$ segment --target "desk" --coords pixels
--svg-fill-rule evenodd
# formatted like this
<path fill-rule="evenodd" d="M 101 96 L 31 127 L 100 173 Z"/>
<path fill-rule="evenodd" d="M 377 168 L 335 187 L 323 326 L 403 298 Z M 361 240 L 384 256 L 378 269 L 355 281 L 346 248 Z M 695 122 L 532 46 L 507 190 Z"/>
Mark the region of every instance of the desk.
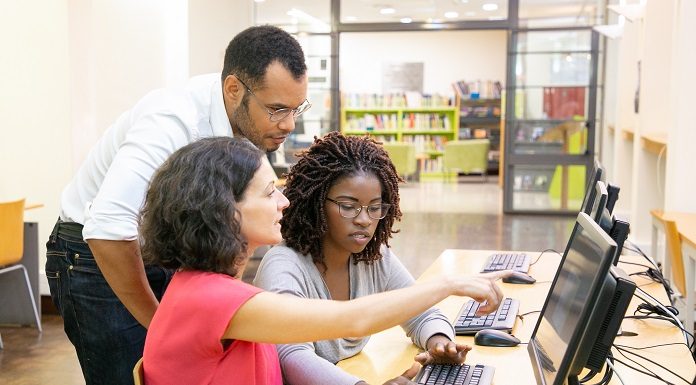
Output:
<path fill-rule="evenodd" d="M 682 293 L 686 301 L 686 309 L 694 309 L 695 300 L 694 295 L 694 287 L 696 279 L 696 213 L 670 212 L 665 212 L 661 210 L 651 210 L 652 223 L 651 252 L 653 256 L 657 255 L 657 234 L 662 225 L 663 220 L 671 220 L 675 222 L 680 238 L 684 268 L 687 293 Z M 685 318 L 685 329 L 694 331 L 694 311 L 686 311 Z M 662 259 L 664 275 L 667 277 L 671 277 L 671 268 L 669 258 Z"/>
<path fill-rule="evenodd" d="M 399 326 L 374 335 L 361 353 L 338 363 L 339 367 L 373 384 L 379 384 L 400 374 L 410 366 L 418 351 Z M 532 385 L 536 384 L 526 344 L 508 348 L 499 348 L 475 346 L 471 336 L 458 336 L 456 341 L 475 347 L 466 357 L 469 364 L 484 364 L 496 367 L 494 384 L 501 385 L 509 384 Z M 516 285 L 500 283 L 506 297 L 521 299 L 519 314 L 541 310 L 561 258 L 558 254 L 545 253 L 539 262 L 530 268 L 530 274 L 538 280 L 534 285 Z M 494 251 L 472 250 L 445 250 L 417 281 L 426 281 L 448 274 L 458 274 L 469 275 L 477 273 L 485 260 Z M 637 337 L 617 337 L 616 343 L 632 346 L 644 346 L 674 342 L 684 342 L 682 333 L 665 321 L 647 321 L 625 320 L 622 326 L 623 330 L 639 333 Z M 696 365 L 691 361 L 688 348 L 675 345 L 643 350 L 640 354 L 667 366 L 689 380 L 693 379 L 696 372 Z M 538 312 L 524 317 L 523 321 L 517 320 L 513 333 L 524 342 L 528 342 L 536 324 Z M 626 384 L 656 384 L 661 383 L 617 363 L 616 367 Z M 467 298 L 449 297 L 437 305 L 450 320 L 454 320 L 460 308 Z M 646 280 L 636 276 L 636 283 L 653 295 L 666 302 L 666 295 L 659 284 L 651 284 Z M 675 383 L 684 382 L 660 371 L 660 375 Z M 620 264 L 628 273 L 637 270 L 633 265 Z M 633 299 L 630 312 L 636 307 L 640 300 Z M 610 384 L 619 384 L 615 376 Z M 533 261 L 539 253 L 532 252 Z"/>

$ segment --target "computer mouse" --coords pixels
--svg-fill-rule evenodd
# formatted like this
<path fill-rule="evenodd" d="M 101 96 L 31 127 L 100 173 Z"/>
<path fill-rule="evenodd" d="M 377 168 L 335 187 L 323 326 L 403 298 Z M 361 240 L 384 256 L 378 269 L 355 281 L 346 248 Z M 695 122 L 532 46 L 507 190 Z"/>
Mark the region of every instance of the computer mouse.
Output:
<path fill-rule="evenodd" d="M 520 284 L 532 284 L 536 282 L 536 279 L 522 272 L 514 271 L 511 275 L 502 279 L 503 283 Z"/>
<path fill-rule="evenodd" d="M 486 346 L 501 347 L 507 347 L 516 346 L 520 343 L 519 339 L 512 335 L 502 331 L 494 329 L 484 329 L 479 331 L 475 334 L 474 341 L 476 345 Z"/>

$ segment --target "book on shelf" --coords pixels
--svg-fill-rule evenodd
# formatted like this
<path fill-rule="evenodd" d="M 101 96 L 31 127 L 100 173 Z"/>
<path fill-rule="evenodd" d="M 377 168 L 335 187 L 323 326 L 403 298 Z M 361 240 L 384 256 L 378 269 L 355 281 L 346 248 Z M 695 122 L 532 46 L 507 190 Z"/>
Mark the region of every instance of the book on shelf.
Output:
<path fill-rule="evenodd" d="M 487 80 L 483 81 L 482 80 L 470 81 L 460 80 L 452 83 L 452 86 L 455 91 L 460 97 L 462 99 L 500 99 L 503 87 L 500 81 Z"/>
<path fill-rule="evenodd" d="M 423 94 L 411 92 L 405 93 L 374 94 L 362 93 L 342 93 L 343 108 L 362 109 L 368 109 L 397 108 L 401 109 L 408 108 L 428 108 L 451 107 L 456 105 L 453 95 L 429 94 Z"/>

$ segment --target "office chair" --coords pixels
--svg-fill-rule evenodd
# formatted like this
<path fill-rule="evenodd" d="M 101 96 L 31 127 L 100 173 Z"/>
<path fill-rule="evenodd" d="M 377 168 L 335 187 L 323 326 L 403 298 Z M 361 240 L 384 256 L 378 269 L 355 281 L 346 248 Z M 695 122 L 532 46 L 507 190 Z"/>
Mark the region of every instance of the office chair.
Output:
<path fill-rule="evenodd" d="M 467 174 L 474 173 L 481 173 L 483 177 L 484 182 L 487 181 L 488 154 L 491 142 L 487 139 L 472 139 L 470 140 L 462 140 L 448 141 L 444 147 L 443 164 L 444 170 L 448 175 L 454 173 L 455 179 L 459 172 Z"/>
<path fill-rule="evenodd" d="M 18 324 L 29 324 L 34 323 L 41 333 L 42 328 L 27 271 L 25 267 L 21 262 L 24 250 L 24 211 L 25 199 L 16 201 L 0 203 L 0 309 L 16 318 Z M 18 290 L 20 285 L 25 286 L 26 291 Z M 0 336 L 0 349 L 4 348 Z M 25 298 L 16 298 L 20 296 Z"/>
<path fill-rule="evenodd" d="M 383 147 L 389 156 L 396 169 L 397 173 L 406 179 L 417 171 L 416 152 L 415 146 L 413 143 L 399 142 L 383 142 Z"/>
<path fill-rule="evenodd" d="M 135 385 L 144 385 L 144 379 L 143 362 L 143 358 L 141 357 L 136 363 L 133 370 L 134 384 Z"/>

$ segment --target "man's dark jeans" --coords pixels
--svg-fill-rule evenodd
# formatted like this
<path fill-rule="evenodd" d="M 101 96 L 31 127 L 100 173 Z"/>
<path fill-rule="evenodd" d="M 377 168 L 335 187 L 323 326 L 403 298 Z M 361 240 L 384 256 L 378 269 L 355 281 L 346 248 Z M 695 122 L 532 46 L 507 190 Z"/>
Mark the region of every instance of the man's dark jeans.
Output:
<path fill-rule="evenodd" d="M 64 321 L 64 330 L 75 348 L 87 385 L 103 384 L 130 385 L 134 384 L 132 372 L 134 365 L 143 353 L 146 330 L 129 312 L 116 296 L 100 271 L 89 247 L 82 237 L 82 226 L 76 223 L 64 222 L 59 220 L 53 230 L 47 243 L 47 253 L 46 272 L 52 299 Z M 172 276 L 172 271 L 158 267 L 148 266 L 146 270 L 148 281 L 158 300 L 162 296 Z"/>

